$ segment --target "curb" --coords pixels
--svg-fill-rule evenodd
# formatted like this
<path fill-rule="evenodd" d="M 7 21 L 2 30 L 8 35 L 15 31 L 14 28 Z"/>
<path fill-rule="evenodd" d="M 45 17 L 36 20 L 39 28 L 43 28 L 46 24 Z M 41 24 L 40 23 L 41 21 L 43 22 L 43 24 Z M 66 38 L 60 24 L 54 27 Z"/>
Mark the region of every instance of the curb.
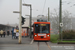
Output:
<path fill-rule="evenodd" d="M 75 42 L 58 42 L 58 44 L 75 44 Z"/>

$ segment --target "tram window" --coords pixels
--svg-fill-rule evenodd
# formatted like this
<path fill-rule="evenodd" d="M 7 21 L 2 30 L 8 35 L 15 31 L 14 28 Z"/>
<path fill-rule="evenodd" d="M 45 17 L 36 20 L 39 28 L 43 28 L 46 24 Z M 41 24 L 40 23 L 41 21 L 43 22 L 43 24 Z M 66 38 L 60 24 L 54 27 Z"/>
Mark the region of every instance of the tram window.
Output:
<path fill-rule="evenodd" d="M 35 33 L 39 33 L 40 31 L 40 26 L 37 24 L 35 24 Z"/>
<path fill-rule="evenodd" d="M 35 24 L 35 33 L 49 33 L 49 24 L 45 24 L 45 26 L 42 26 L 38 24 Z"/>
<path fill-rule="evenodd" d="M 42 33 L 49 33 L 49 25 L 46 24 L 46 26 L 44 26 L 40 29 L 42 29 Z"/>

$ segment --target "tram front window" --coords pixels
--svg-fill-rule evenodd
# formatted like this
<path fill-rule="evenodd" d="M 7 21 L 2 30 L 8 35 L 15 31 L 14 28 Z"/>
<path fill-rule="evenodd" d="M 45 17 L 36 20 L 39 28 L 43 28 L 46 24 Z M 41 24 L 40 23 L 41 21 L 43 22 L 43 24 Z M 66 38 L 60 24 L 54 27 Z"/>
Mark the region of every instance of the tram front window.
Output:
<path fill-rule="evenodd" d="M 49 33 L 50 28 L 49 30 L 49 24 L 35 24 L 35 33 Z"/>

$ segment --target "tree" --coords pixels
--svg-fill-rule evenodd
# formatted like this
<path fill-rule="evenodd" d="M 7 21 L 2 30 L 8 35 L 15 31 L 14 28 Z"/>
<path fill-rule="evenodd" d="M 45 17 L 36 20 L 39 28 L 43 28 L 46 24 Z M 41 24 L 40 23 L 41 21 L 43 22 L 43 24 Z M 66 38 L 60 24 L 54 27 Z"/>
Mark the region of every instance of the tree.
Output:
<path fill-rule="evenodd" d="M 59 15 L 58 10 L 57 12 L 54 8 L 54 13 L 50 13 L 52 14 L 49 16 L 53 17 L 51 19 L 52 23 L 50 24 L 52 24 L 52 28 L 54 32 L 54 33 L 58 33 L 59 29 Z M 61 29 L 65 30 L 69 30 L 70 29 L 71 17 L 70 19 L 71 14 L 67 11 L 63 11 L 62 16 L 63 28 Z"/>
<path fill-rule="evenodd" d="M 71 15 L 68 11 L 64 11 L 63 14 L 63 23 L 64 27 L 63 25 L 63 30 L 70 30 L 71 29 L 70 25 L 71 27 L 71 17 L 70 19 Z"/>

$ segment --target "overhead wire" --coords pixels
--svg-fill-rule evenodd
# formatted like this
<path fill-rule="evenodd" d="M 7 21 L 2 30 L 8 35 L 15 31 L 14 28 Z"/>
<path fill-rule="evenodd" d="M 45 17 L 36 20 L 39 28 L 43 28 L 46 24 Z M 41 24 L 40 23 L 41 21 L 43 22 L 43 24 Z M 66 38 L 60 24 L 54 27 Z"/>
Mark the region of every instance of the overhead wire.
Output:
<path fill-rule="evenodd" d="M 31 10 L 40 11 L 37 9 L 33 9 Z M 24 4 L 26 4 L 25 1 L 26 0 L 23 0 Z M 28 6 L 27 8 L 29 9 Z"/>
<path fill-rule="evenodd" d="M 43 16 L 45 6 L 46 2 L 46 0 L 45 0 L 43 8 L 42 14 Z"/>
<path fill-rule="evenodd" d="M 40 11 L 37 9 L 31 9 L 33 10 Z M 23 0 L 23 1 L 26 5 L 25 0 Z M 27 8 L 29 9 L 28 6 Z"/>
<path fill-rule="evenodd" d="M 75 5 L 75 3 L 72 2 L 75 2 L 75 0 L 70 0 L 67 2 L 66 0 L 67 3 L 65 4 L 70 5 L 70 6 L 65 9 L 65 10 L 69 8 L 73 8 Z"/>
<path fill-rule="evenodd" d="M 74 0 L 69 0 L 68 2 L 67 1 L 64 1 L 66 4 L 70 6 L 65 9 L 75 6 L 72 2 L 74 2 Z M 71 4 L 72 3 L 72 4 Z M 73 4 L 73 5 L 72 5 Z"/>

